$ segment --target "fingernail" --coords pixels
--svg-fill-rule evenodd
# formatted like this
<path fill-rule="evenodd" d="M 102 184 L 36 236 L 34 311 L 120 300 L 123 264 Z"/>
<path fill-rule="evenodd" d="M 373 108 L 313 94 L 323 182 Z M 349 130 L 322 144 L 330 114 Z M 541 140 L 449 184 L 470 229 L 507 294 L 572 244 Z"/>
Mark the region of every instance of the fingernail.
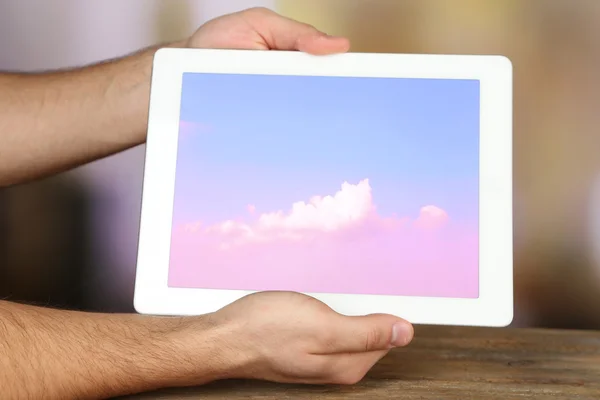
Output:
<path fill-rule="evenodd" d="M 413 327 L 409 323 L 403 322 L 399 322 L 394 325 L 392 329 L 392 333 L 391 344 L 392 347 L 399 347 L 407 345 L 412 339 L 413 333 Z"/>

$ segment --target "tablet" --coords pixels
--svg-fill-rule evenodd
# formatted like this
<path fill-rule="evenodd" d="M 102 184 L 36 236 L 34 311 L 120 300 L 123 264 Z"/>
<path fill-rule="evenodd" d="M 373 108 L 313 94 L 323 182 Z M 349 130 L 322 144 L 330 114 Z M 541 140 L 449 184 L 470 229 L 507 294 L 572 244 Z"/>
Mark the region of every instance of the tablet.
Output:
<path fill-rule="evenodd" d="M 295 291 L 313 296 L 342 314 L 392 313 L 415 323 L 454 325 L 507 326 L 513 316 L 512 239 L 512 65 L 506 57 L 495 56 L 367 54 L 355 53 L 317 57 L 298 52 L 166 49 L 157 52 L 153 68 L 134 303 L 139 313 L 163 315 L 195 315 L 213 312 L 246 295 L 258 291 Z"/>

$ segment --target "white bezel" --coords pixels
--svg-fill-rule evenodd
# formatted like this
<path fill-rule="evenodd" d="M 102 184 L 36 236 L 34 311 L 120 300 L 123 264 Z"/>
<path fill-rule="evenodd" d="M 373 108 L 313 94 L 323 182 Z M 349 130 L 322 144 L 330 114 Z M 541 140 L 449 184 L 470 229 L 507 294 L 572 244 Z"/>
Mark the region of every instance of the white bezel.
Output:
<path fill-rule="evenodd" d="M 184 72 L 289 75 L 418 78 L 472 79 L 480 81 L 480 236 L 479 299 L 336 294 L 308 294 L 324 302 L 340 313 L 351 315 L 378 313 L 395 314 L 415 323 L 451 325 L 505 326 L 511 323 L 513 315 L 512 149 L 512 64 L 506 57 L 498 56 L 370 54 L 355 53 L 327 56 L 316 56 L 295 52 L 218 50 L 162 49 L 155 54 L 151 90 L 141 218 L 134 301 L 135 308 L 139 313 L 161 315 L 198 315 L 215 311 L 249 293 L 251 291 L 171 288 L 167 285 L 168 275 L 182 81 Z"/>

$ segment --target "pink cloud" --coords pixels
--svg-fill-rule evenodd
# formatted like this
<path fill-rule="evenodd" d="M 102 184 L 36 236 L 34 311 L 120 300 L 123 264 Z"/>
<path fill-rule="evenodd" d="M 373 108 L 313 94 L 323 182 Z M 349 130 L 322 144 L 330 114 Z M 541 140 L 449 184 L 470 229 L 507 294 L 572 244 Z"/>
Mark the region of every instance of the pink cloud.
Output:
<path fill-rule="evenodd" d="M 306 292 L 331 292 L 389 294 L 400 293 L 408 295 L 475 297 L 478 292 L 478 228 L 460 228 L 452 225 L 447 212 L 435 205 L 424 205 L 416 219 L 394 215 L 387 217 L 378 214 L 369 180 L 365 179 L 355 184 L 344 182 L 334 195 L 317 196 L 292 204 L 289 209 L 258 214 L 254 205 L 248 205 L 247 210 L 251 216 L 248 220 L 228 220 L 206 226 L 200 221 L 175 228 L 172 241 L 170 285 L 256 290 L 278 289 Z"/>
<path fill-rule="evenodd" d="M 432 205 L 428 205 L 421 208 L 419 218 L 414 222 L 419 227 L 427 229 L 428 228 L 439 228 L 443 226 L 447 223 L 449 218 L 447 213 L 442 209 Z"/>

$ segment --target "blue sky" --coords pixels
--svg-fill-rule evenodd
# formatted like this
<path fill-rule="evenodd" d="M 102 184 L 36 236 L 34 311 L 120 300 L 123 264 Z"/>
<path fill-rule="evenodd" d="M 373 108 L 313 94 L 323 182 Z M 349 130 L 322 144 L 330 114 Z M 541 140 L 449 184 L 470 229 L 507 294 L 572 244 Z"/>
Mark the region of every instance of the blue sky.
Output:
<path fill-rule="evenodd" d="M 479 82 L 470 80 L 399 79 L 202 74 L 184 74 L 181 120 L 201 124 L 209 129 L 179 138 L 174 217 L 175 223 L 199 220 L 209 223 L 243 215 L 246 204 L 254 204 L 259 211 L 287 210 L 294 201 L 307 200 L 312 196 L 334 194 L 344 180 L 353 183 L 369 177 L 378 211 L 383 216 L 394 213 L 415 218 L 422 206 L 433 204 L 446 210 L 452 219 L 471 223 L 477 221 L 479 144 Z"/>

